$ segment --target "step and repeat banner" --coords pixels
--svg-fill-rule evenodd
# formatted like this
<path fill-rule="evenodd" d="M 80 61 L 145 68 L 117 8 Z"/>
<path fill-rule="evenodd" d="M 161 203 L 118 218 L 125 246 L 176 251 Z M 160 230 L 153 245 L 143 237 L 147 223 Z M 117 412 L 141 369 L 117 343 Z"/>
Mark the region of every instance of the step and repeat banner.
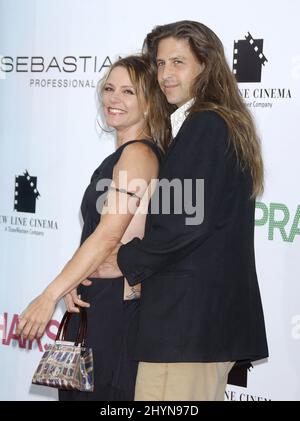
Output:
<path fill-rule="evenodd" d="M 300 61 L 299 30 L 300 2 L 296 0 L 265 2 L 254 0 L 244 4 L 237 0 L 201 2 L 194 0 L 153 0 L 149 3 L 136 0 L 105 2 L 98 0 L 13 0 L 0 0 L 0 284 L 0 400 L 56 400 L 57 394 L 55 390 L 31 385 L 31 378 L 43 351 L 55 337 L 59 321 L 64 311 L 64 304 L 60 303 L 41 340 L 30 342 L 16 337 L 15 330 L 18 316 L 24 308 L 60 271 L 79 245 L 82 223 L 80 212 L 81 199 L 93 171 L 114 148 L 114 139 L 100 130 L 96 96 L 97 83 L 111 64 L 120 56 L 140 52 L 144 36 L 156 25 L 186 19 L 197 20 L 212 28 L 223 41 L 228 61 L 238 81 L 241 94 L 255 118 L 262 141 L 266 172 L 265 194 L 257 202 L 255 235 L 257 268 L 264 307 L 270 352 L 269 360 L 256 363 L 252 369 L 235 376 L 227 386 L 226 401 L 300 400 L 300 167 Z"/>

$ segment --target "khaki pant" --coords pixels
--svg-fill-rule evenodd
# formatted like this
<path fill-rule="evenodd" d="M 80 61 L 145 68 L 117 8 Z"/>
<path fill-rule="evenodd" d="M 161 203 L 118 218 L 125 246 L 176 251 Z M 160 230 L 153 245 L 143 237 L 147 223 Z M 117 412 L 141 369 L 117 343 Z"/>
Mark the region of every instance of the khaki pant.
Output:
<path fill-rule="evenodd" d="M 235 362 L 209 363 L 155 363 L 139 362 L 135 393 L 135 401 L 223 401 L 229 372 L 233 366 Z"/>

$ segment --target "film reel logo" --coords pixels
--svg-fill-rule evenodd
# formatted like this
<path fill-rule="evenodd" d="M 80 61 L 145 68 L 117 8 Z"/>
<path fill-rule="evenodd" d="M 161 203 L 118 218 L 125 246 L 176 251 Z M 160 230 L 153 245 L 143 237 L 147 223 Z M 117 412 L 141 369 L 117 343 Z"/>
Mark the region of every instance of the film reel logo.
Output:
<path fill-rule="evenodd" d="M 33 177 L 29 175 L 28 171 L 26 170 L 23 175 L 16 176 L 15 179 L 14 205 L 14 210 L 21 212 L 35 213 L 36 207 L 36 200 L 40 195 L 37 189 L 37 177 Z"/>
<path fill-rule="evenodd" d="M 262 68 L 268 60 L 263 53 L 263 39 L 254 39 L 251 35 L 249 31 L 244 40 L 239 40 L 234 42 L 233 61 L 233 72 L 238 82 L 261 82 L 261 78 Z"/>

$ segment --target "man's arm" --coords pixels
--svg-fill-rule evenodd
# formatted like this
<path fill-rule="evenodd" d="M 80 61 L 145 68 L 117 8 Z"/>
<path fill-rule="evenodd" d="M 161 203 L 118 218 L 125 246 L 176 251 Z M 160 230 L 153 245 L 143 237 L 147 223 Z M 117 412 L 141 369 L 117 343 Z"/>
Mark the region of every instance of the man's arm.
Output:
<path fill-rule="evenodd" d="M 203 243 L 213 232 L 217 217 L 218 208 L 222 200 L 225 182 L 226 168 L 226 159 L 225 154 L 228 143 L 228 130 L 225 121 L 215 112 L 206 111 L 192 115 L 184 128 L 184 136 L 175 147 L 180 149 L 180 162 L 175 162 L 172 171 L 172 177 L 179 178 L 182 182 L 186 179 L 204 179 L 204 217 L 203 222 L 197 225 L 186 225 L 186 218 L 191 216 L 183 209 L 183 213 L 177 214 L 173 210 L 169 215 L 161 214 L 155 217 L 155 223 L 143 239 L 135 238 L 127 244 L 120 247 L 117 257 L 119 267 L 131 286 L 145 280 L 168 265 L 181 259 Z M 202 205 L 197 202 L 197 206 Z"/>

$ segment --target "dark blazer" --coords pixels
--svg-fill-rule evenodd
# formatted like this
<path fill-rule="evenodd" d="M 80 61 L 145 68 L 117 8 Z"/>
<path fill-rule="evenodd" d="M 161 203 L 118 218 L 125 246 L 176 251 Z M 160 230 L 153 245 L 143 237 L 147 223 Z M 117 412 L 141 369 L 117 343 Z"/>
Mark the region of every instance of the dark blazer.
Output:
<path fill-rule="evenodd" d="M 264 319 L 256 273 L 254 249 L 254 223 L 255 201 L 250 199 L 252 188 L 252 179 L 247 171 L 241 172 L 231 143 L 228 139 L 228 128 L 223 118 L 213 111 L 204 111 L 193 114 L 186 119 L 169 148 L 159 174 L 159 179 L 204 179 L 204 221 L 198 225 L 185 224 L 186 213 L 176 214 L 171 205 L 171 214 L 152 214 L 147 215 L 145 237 L 141 240 L 136 238 L 120 248 L 118 255 L 119 267 L 131 285 L 142 283 L 140 324 L 137 339 L 135 357 L 138 361 L 157 362 L 213 362 L 263 359 L 268 356 Z M 153 197 L 160 193 L 157 188 Z"/>

